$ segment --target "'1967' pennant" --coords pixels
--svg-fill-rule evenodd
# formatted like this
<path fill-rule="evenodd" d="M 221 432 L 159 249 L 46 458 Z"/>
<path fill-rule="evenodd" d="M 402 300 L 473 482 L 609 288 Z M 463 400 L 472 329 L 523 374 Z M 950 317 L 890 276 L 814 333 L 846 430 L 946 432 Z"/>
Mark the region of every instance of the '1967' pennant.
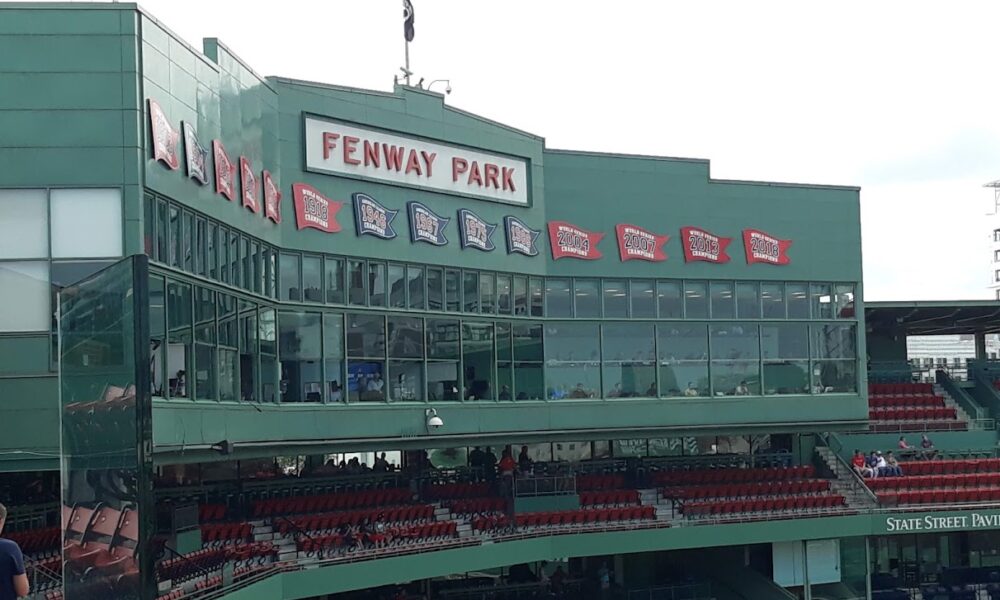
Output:
<path fill-rule="evenodd" d="M 326 198 L 315 187 L 302 183 L 295 183 L 292 187 L 297 229 L 314 228 L 329 233 L 335 233 L 341 231 L 341 227 L 336 218 L 337 213 L 342 207 L 344 203 Z"/>
<path fill-rule="evenodd" d="M 635 259 L 656 262 L 665 261 L 667 256 L 662 247 L 670 238 L 666 235 L 656 235 L 642 228 L 628 224 L 616 224 L 616 231 L 621 261 L 626 261 Z"/>
<path fill-rule="evenodd" d="M 682 243 L 685 258 L 685 262 L 702 261 L 714 263 L 726 263 L 731 260 L 726 251 L 728 246 L 731 242 L 732 238 L 718 236 L 696 227 L 682 227 L 681 231 Z"/>
<path fill-rule="evenodd" d="M 407 204 L 410 223 L 411 242 L 423 242 L 440 246 L 447 245 L 448 241 L 444 233 L 446 227 L 451 219 L 436 214 L 431 209 L 419 202 L 412 201 Z"/>
<path fill-rule="evenodd" d="M 549 221 L 548 227 L 553 260 L 565 257 L 575 258 L 585 260 L 595 260 L 601 258 L 602 254 L 596 247 L 605 234 L 583 230 L 569 223 L 560 221 Z"/>
<path fill-rule="evenodd" d="M 761 263 L 777 265 L 785 265 L 791 263 L 786 251 L 793 243 L 789 240 L 781 240 L 761 231 L 753 229 L 745 229 L 743 232 L 744 246 L 747 264 Z"/>

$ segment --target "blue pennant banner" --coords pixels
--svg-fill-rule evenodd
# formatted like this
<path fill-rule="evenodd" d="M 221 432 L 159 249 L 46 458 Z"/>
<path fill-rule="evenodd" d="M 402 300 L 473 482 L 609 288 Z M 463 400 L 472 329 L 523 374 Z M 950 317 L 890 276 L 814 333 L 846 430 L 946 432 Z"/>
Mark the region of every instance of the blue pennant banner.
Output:
<path fill-rule="evenodd" d="M 508 254 L 518 253 L 530 256 L 535 256 L 539 253 L 536 245 L 536 241 L 540 234 L 540 230 L 534 230 L 529 227 L 519 219 L 513 216 L 505 216 L 504 221 L 506 231 L 507 251 Z"/>
<path fill-rule="evenodd" d="M 470 210 L 461 208 L 458 212 L 461 248 L 474 248 L 483 251 L 493 251 L 495 246 L 492 240 L 492 236 L 498 225 L 489 223 Z"/>
<path fill-rule="evenodd" d="M 444 234 L 444 230 L 450 219 L 436 214 L 426 206 L 418 202 L 412 201 L 407 203 L 409 217 L 411 238 L 411 242 L 424 242 L 435 245 L 442 246 L 446 245 L 448 241 Z"/>
<path fill-rule="evenodd" d="M 362 193 L 354 193 L 352 197 L 354 205 L 355 219 L 358 235 L 372 235 L 384 239 L 393 239 L 398 235 L 391 225 L 399 210 L 391 210 L 386 208 L 369 195 Z"/>

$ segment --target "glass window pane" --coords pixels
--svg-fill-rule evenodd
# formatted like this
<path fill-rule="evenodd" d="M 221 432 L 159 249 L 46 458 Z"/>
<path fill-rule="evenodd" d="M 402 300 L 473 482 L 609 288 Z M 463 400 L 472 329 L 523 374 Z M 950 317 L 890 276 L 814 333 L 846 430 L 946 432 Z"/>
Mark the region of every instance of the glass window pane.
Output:
<path fill-rule="evenodd" d="M 510 315 L 512 310 L 511 287 L 511 278 L 509 275 L 497 274 L 497 298 L 498 314 Z"/>
<path fill-rule="evenodd" d="M 495 387 L 493 379 L 494 357 L 494 327 L 492 323 L 463 322 L 462 333 L 462 349 L 464 392 L 463 396 L 465 400 L 490 400 L 495 399 Z"/>
<path fill-rule="evenodd" d="M 53 189 L 50 193 L 52 258 L 75 257 L 117 257 L 122 255 L 123 231 L 121 191 L 116 189 Z M 186 237 L 190 241 L 190 232 Z M 190 250 L 190 242 L 186 249 Z"/>
<path fill-rule="evenodd" d="M 219 275 L 218 272 L 218 255 L 217 251 L 218 231 L 218 227 L 214 222 L 209 222 L 208 227 L 206 243 L 206 270 L 209 278 L 217 280 Z"/>
<path fill-rule="evenodd" d="M 812 317 L 818 319 L 830 319 L 834 317 L 833 312 L 833 299 L 831 291 L 831 286 L 828 284 L 812 284 L 810 287 L 812 307 Z"/>
<path fill-rule="evenodd" d="M 150 375 L 151 395 L 158 397 L 164 397 L 164 376 L 166 349 L 166 327 L 165 282 L 163 277 L 151 275 L 149 279 L 149 318 L 150 340 Z"/>
<path fill-rule="evenodd" d="M 217 250 L 219 257 L 220 280 L 224 283 L 230 283 L 229 247 L 228 241 L 229 237 L 228 230 L 220 226 L 219 231 L 218 248 Z"/>
<path fill-rule="evenodd" d="M 216 356 L 216 346 L 204 343 L 196 343 L 194 347 L 195 351 L 195 398 L 203 400 L 217 400 L 216 387 L 216 371 L 217 367 Z"/>
<path fill-rule="evenodd" d="M 782 324 L 765 324 L 761 326 L 761 344 L 764 361 L 763 372 L 763 390 L 765 394 L 798 394 L 809 393 L 808 330 L 806 324 L 790 323 Z"/>
<path fill-rule="evenodd" d="M 607 323 L 602 326 L 603 354 L 603 375 L 604 397 L 610 398 L 625 397 L 656 397 L 655 356 L 654 329 L 651 323 Z"/>
<path fill-rule="evenodd" d="M 384 372 L 385 360 L 366 360 L 348 359 L 348 388 L 350 401 L 380 402 L 385 400 Z"/>
<path fill-rule="evenodd" d="M 461 276 L 460 272 L 453 270 L 447 270 L 445 274 L 446 279 L 445 283 L 446 303 L 446 310 L 454 312 L 461 310 Z"/>
<path fill-rule="evenodd" d="M 52 326 L 51 331 L 57 334 L 57 325 L 55 315 L 55 309 L 58 305 L 57 294 L 63 288 L 90 276 L 106 267 L 112 265 L 114 261 L 74 261 L 70 262 L 55 262 L 51 263 L 49 276 L 51 287 L 50 302 L 49 306 L 53 307 L 51 313 Z M 162 310 L 162 290 L 160 290 L 160 296 L 158 300 Z M 16 265 L 25 263 L 12 263 Z M 11 263 L 0 263 L 2 265 Z M 151 289 L 150 294 L 154 293 Z M 160 338 L 162 343 L 162 334 Z"/>
<path fill-rule="evenodd" d="M 854 301 L 854 284 L 839 284 L 835 286 L 835 314 L 836 318 L 855 318 Z"/>
<path fill-rule="evenodd" d="M 815 360 L 813 364 L 813 371 L 814 393 L 857 393 L 857 362 L 853 360 Z"/>
<path fill-rule="evenodd" d="M 427 307 L 429 310 L 440 311 L 444 309 L 444 288 L 443 271 L 439 268 L 427 268 Z"/>
<path fill-rule="evenodd" d="M 167 372 L 170 397 L 188 397 L 188 374 L 191 370 L 192 350 L 192 328 L 191 285 L 168 280 L 167 289 L 167 323 L 168 331 Z"/>
<path fill-rule="evenodd" d="M 280 366 L 276 355 L 277 347 L 277 318 L 275 309 L 264 308 L 260 310 L 258 319 L 259 325 L 260 365 L 261 396 L 262 401 L 271 403 L 279 401 L 280 374 Z"/>
<path fill-rule="evenodd" d="M 0 304 L 3 308 L 0 312 L 0 331 L 12 332 L 35 331 L 48 331 L 51 327 L 49 269 L 47 262 L 0 262 Z"/>
<path fill-rule="evenodd" d="M 45 190 L 0 190 L 0 259 L 27 258 L 49 258 L 49 232 L 47 195 Z"/>
<path fill-rule="evenodd" d="M 252 282 L 252 291 L 256 293 L 263 293 L 265 289 L 263 280 L 264 276 L 262 266 L 262 261 L 261 246 L 258 242 L 251 240 L 250 249 L 250 259 Z M 317 292 L 321 294 L 321 289 L 317 287 Z M 319 273 L 317 264 L 317 275 Z M 320 260 L 317 258 L 317 262 Z"/>
<path fill-rule="evenodd" d="M 709 396 L 708 357 L 708 333 L 707 326 L 703 324 L 660 324 L 656 325 L 660 396 Z"/>
<path fill-rule="evenodd" d="M 322 402 L 321 353 L 321 315 L 317 313 L 291 312 L 279 312 L 278 317 L 278 340 L 281 374 L 280 387 L 280 398 L 282 402 Z"/>
<path fill-rule="evenodd" d="M 229 249 L 230 270 L 233 285 L 237 287 L 243 286 L 242 275 L 242 271 L 240 259 L 240 238 L 238 233 L 230 230 Z"/>
<path fill-rule="evenodd" d="M 760 301 L 758 294 L 758 287 L 756 283 L 741 282 L 736 284 L 737 304 L 737 314 L 740 319 L 755 319 L 760 318 L 761 314 Z"/>
<path fill-rule="evenodd" d="M 654 297 L 653 282 L 648 280 L 631 280 L 630 285 L 631 307 L 631 314 L 632 318 L 656 318 L 656 301 Z"/>
<path fill-rule="evenodd" d="M 812 348 L 814 358 L 822 359 L 826 358 L 839 359 L 855 359 L 857 355 L 856 348 L 856 329 L 855 325 L 829 324 L 827 325 L 815 325 L 809 326 L 813 333 Z"/>
<path fill-rule="evenodd" d="M 323 313 L 323 351 L 326 385 L 327 401 L 332 402 L 342 402 L 344 398 L 343 384 L 344 380 L 344 332 L 343 315 L 335 313 Z"/>
<path fill-rule="evenodd" d="M 809 318 L 809 298 L 806 284 L 794 283 L 788 283 L 786 286 L 786 295 L 788 319 L 804 319 Z"/>
<path fill-rule="evenodd" d="M 386 302 L 386 286 L 385 263 L 370 262 L 369 267 L 368 283 L 369 289 L 369 306 L 385 306 Z"/>
<path fill-rule="evenodd" d="M 758 326 L 750 324 L 719 324 L 710 326 L 711 336 L 711 354 L 713 360 L 757 360 L 760 353 L 758 331 Z"/>
<path fill-rule="evenodd" d="M 682 309 L 681 286 L 679 282 L 667 281 L 659 281 L 657 284 L 657 298 L 659 313 L 659 318 L 663 319 L 668 318 L 682 318 L 683 314 Z"/>
<path fill-rule="evenodd" d="M 189 272 L 193 272 L 193 254 L 194 216 L 186 210 L 183 214 L 183 229 L 181 255 L 183 262 L 183 269 Z"/>
<path fill-rule="evenodd" d="M 365 263 L 362 261 L 352 261 L 347 262 L 349 266 L 348 275 L 349 296 L 350 304 L 355 305 L 366 305 L 365 268 Z"/>
<path fill-rule="evenodd" d="M 428 361 L 426 365 L 427 373 L 427 396 L 430 401 L 456 401 L 460 400 L 459 389 L 459 362 L 456 360 Z M 457 353 L 457 333 L 455 344 Z M 458 322 L 454 323 L 458 328 Z"/>
<path fill-rule="evenodd" d="M 684 281 L 685 297 L 685 317 L 689 319 L 699 319 L 708 318 L 708 302 L 706 286 L 705 282 Z"/>
<path fill-rule="evenodd" d="M 471 271 L 465 271 L 463 275 L 463 310 L 466 312 L 479 312 L 479 300 L 480 296 L 479 283 L 479 276 L 477 272 Z"/>
<path fill-rule="evenodd" d="M 425 296 L 424 287 L 424 267 L 409 265 L 407 268 L 407 288 L 409 300 L 409 309 L 420 310 L 425 310 L 424 301 Z"/>
<path fill-rule="evenodd" d="M 279 299 L 286 301 L 299 301 L 301 297 L 300 294 L 301 285 L 300 278 L 300 263 L 301 257 L 296 254 L 290 254 L 282 253 L 280 256 L 280 282 L 279 287 L 280 295 Z"/>
<path fill-rule="evenodd" d="M 420 361 L 391 360 L 388 365 L 389 399 L 393 401 L 420 401 L 424 400 L 423 379 L 424 362 Z"/>
<path fill-rule="evenodd" d="M 427 350 L 428 359 L 459 359 L 460 329 L 459 321 L 447 319 L 428 319 L 426 322 Z"/>
<path fill-rule="evenodd" d="M 265 257 L 265 268 L 266 288 L 265 293 L 270 298 L 277 298 L 277 250 L 272 247 L 268 247 Z"/>
<path fill-rule="evenodd" d="M 194 319 L 195 327 L 194 334 L 197 341 L 212 343 L 216 340 L 215 336 L 216 332 L 215 321 L 215 293 L 213 290 L 201 287 L 196 287 L 194 295 Z"/>
<path fill-rule="evenodd" d="M 780 283 L 763 283 L 761 286 L 761 297 L 763 312 L 763 318 L 772 319 L 782 319 L 786 318 L 784 290 L 784 285 Z"/>
<path fill-rule="evenodd" d="M 205 275 L 206 271 L 205 266 L 205 257 L 207 241 L 206 238 L 207 233 L 206 230 L 207 224 L 203 218 L 196 219 L 195 240 L 194 265 L 195 273 L 201 275 Z"/>
<path fill-rule="evenodd" d="M 389 290 L 389 306 L 393 308 L 406 308 L 406 293 L 405 270 L 404 265 L 393 264 L 389 264 L 387 271 Z"/>
<path fill-rule="evenodd" d="M 497 322 L 495 329 L 496 343 L 497 361 L 508 361 L 512 360 L 512 349 L 511 324 L 506 322 Z"/>
<path fill-rule="evenodd" d="M 347 314 L 347 348 L 348 356 L 354 357 L 385 358 L 385 321 L 382 315 Z"/>
<path fill-rule="evenodd" d="M 340 258 L 324 257 L 326 296 L 326 303 L 341 304 L 345 303 L 344 290 L 344 260 Z"/>
<path fill-rule="evenodd" d="M 181 267 L 180 254 L 182 232 L 180 210 L 176 207 L 170 204 L 169 211 L 169 236 L 168 265 L 175 267 Z"/>
<path fill-rule="evenodd" d="M 513 380 L 515 400 L 539 400 L 545 398 L 544 372 L 543 363 L 537 362 L 515 362 L 514 367 Z"/>
<path fill-rule="evenodd" d="M 575 398 L 593 398 L 601 394 L 600 373 L 599 336 L 598 325 L 593 323 L 550 323 L 545 325 L 544 349 L 548 390 L 547 394 L 550 399 Z"/>
<path fill-rule="evenodd" d="M 156 204 L 156 247 L 157 245 L 156 253 L 157 261 L 164 263 L 168 263 L 168 257 L 167 250 L 169 234 L 168 230 L 167 207 L 166 201 L 158 200 Z"/>
<path fill-rule="evenodd" d="M 712 382 L 715 395 L 760 395 L 760 341 L 757 325 L 741 324 L 710 325 L 712 365 Z"/>
<path fill-rule="evenodd" d="M 388 317 L 388 353 L 390 358 L 407 358 L 420 359 L 424 357 L 424 345 L 423 322 L 422 318 L 406 317 Z"/>
<path fill-rule="evenodd" d="M 604 316 L 608 318 L 624 318 L 628 317 L 628 303 L 629 305 L 626 280 L 603 280 L 603 287 L 604 309 Z"/>
<path fill-rule="evenodd" d="M 531 278 L 529 281 L 529 291 L 530 313 L 532 317 L 539 317 L 543 316 L 543 287 L 541 279 Z"/>
<path fill-rule="evenodd" d="M 546 314 L 550 317 L 572 317 L 572 306 L 570 294 L 570 281 L 566 279 L 554 279 L 550 278 L 545 280 L 545 294 Z"/>
<path fill-rule="evenodd" d="M 599 318 L 601 315 L 601 298 L 599 284 L 598 280 L 590 279 L 575 279 L 574 284 L 575 310 L 575 315 L 580 318 Z"/>
<path fill-rule="evenodd" d="M 218 324 L 217 335 L 219 346 L 219 400 L 224 401 L 236 401 L 240 398 L 239 379 L 239 329 L 237 317 L 237 306 L 236 297 L 221 293 L 218 296 Z"/>
<path fill-rule="evenodd" d="M 733 284 L 729 282 L 712 282 L 710 285 L 711 297 L 711 314 L 713 319 L 728 319 L 735 318 L 735 306 L 733 288 Z"/>
<path fill-rule="evenodd" d="M 515 276 L 513 279 L 513 305 L 514 315 L 522 316 L 527 315 L 527 278 L 522 276 Z"/>
<path fill-rule="evenodd" d="M 322 273 L 321 258 L 316 256 L 304 256 L 302 266 L 303 288 L 304 300 L 311 302 L 323 302 Z"/>
<path fill-rule="evenodd" d="M 495 285 L 495 277 L 493 273 L 481 273 L 480 279 L 481 312 L 485 314 L 494 314 L 496 308 Z"/>
<path fill-rule="evenodd" d="M 537 323 L 529 323 L 527 324 L 515 323 L 512 328 L 513 346 L 513 357 L 515 361 L 542 362 L 544 358 L 542 339 L 542 325 Z"/>
<path fill-rule="evenodd" d="M 254 271 L 251 264 L 252 258 L 250 244 L 250 240 L 246 237 L 241 237 L 240 244 L 240 262 L 242 269 L 242 287 L 249 291 L 253 291 L 254 279 Z"/>

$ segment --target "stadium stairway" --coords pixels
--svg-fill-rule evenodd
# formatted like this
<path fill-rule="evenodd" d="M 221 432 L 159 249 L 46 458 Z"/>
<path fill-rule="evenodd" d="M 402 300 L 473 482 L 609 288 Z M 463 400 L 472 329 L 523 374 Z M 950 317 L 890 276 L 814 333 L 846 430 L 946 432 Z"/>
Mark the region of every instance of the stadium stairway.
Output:
<path fill-rule="evenodd" d="M 829 470 L 833 475 L 831 482 L 831 488 L 845 498 L 849 507 L 857 509 L 869 509 L 877 506 L 877 501 L 874 496 L 861 481 L 856 478 L 850 466 L 842 460 L 833 450 L 826 446 L 817 446 L 815 452 L 819 459 Z"/>

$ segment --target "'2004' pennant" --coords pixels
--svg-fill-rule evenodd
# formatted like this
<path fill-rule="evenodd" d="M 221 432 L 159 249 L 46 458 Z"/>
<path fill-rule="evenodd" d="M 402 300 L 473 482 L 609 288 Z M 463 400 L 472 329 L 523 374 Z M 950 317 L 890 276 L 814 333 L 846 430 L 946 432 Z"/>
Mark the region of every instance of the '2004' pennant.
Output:
<path fill-rule="evenodd" d="M 682 227 L 681 233 L 685 262 L 702 261 L 716 263 L 729 263 L 730 258 L 726 251 L 728 246 L 731 242 L 732 238 L 718 236 L 696 227 Z"/>
<path fill-rule="evenodd" d="M 433 245 L 444 246 L 449 242 L 444 234 L 445 228 L 450 220 L 450 218 L 439 216 L 426 206 L 416 201 L 407 202 L 410 225 L 411 242 L 425 242 Z"/>
<path fill-rule="evenodd" d="M 669 239 L 669 235 L 656 235 L 642 228 L 628 224 L 616 224 L 616 231 L 620 257 L 623 262 L 635 259 L 656 262 L 665 261 L 667 256 L 662 247 Z"/>
<path fill-rule="evenodd" d="M 588 260 L 600 259 L 602 255 L 596 247 L 605 234 L 583 230 L 569 223 L 561 221 L 550 221 L 548 227 L 553 260 L 567 257 Z"/>
<path fill-rule="evenodd" d="M 297 229 L 314 228 L 329 233 L 335 233 L 341 231 L 341 227 L 336 218 L 337 213 L 342 207 L 344 203 L 326 198 L 315 187 L 302 183 L 295 183 L 292 187 Z"/>
<path fill-rule="evenodd" d="M 391 210 L 386 208 L 369 195 L 362 193 L 354 193 L 352 196 L 354 207 L 357 235 L 372 235 L 384 239 L 393 239 L 398 235 L 391 225 L 399 210 Z"/>
<path fill-rule="evenodd" d="M 160 106 L 156 101 L 149 99 L 148 103 L 152 134 L 153 152 L 154 160 L 161 161 L 171 169 L 177 169 L 179 165 L 179 155 L 178 150 L 179 132 L 174 129 Z"/>
<path fill-rule="evenodd" d="M 781 240 L 761 231 L 753 229 L 745 229 L 743 232 L 744 246 L 747 264 L 761 263 L 779 265 L 785 265 L 791 263 L 786 251 L 793 243 L 789 240 Z"/>

